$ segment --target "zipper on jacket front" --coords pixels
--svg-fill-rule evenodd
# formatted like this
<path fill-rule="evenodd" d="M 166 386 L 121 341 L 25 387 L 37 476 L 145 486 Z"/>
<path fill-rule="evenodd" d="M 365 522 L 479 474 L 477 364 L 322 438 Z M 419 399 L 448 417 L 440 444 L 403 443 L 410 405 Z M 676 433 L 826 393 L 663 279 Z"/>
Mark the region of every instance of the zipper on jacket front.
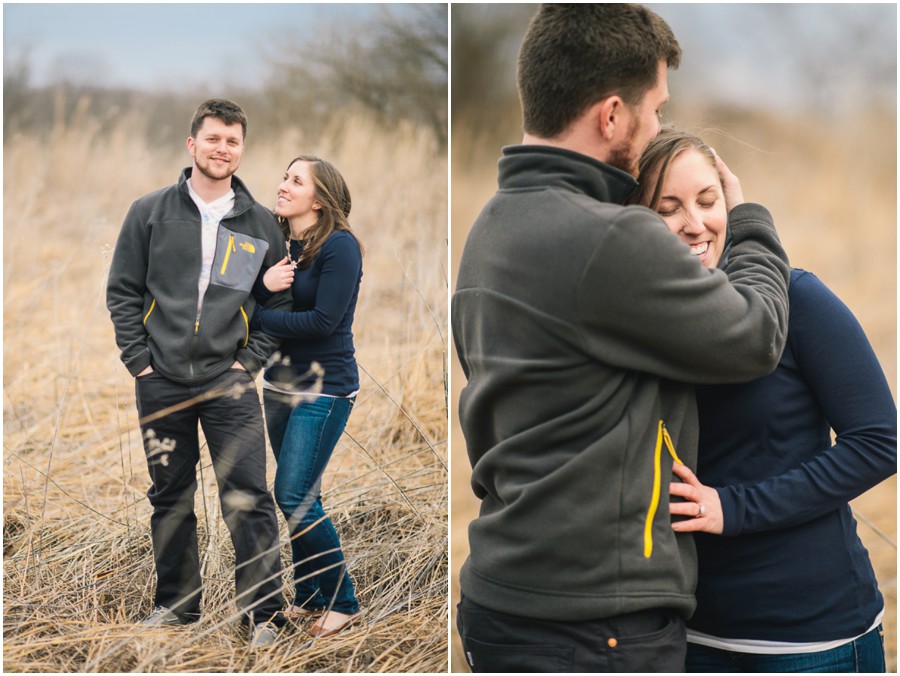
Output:
<path fill-rule="evenodd" d="M 644 532 L 644 558 L 650 558 L 653 546 L 652 535 L 653 522 L 659 503 L 661 488 L 661 451 L 664 444 L 675 462 L 683 464 L 677 455 L 671 438 L 662 419 L 658 424 L 658 434 L 654 454 L 654 474 L 653 487 L 650 506 L 647 515 Z"/>
<path fill-rule="evenodd" d="M 194 353 L 199 330 L 199 314 L 195 322 L 194 333 L 191 339 L 189 354 L 189 375 L 192 380 L 194 377 Z"/>

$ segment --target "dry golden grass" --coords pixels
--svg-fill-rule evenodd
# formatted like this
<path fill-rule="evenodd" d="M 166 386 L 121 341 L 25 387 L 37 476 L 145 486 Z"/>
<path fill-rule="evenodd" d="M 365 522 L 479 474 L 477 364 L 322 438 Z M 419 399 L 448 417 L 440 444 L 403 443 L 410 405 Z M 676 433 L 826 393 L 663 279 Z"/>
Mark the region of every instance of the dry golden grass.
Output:
<path fill-rule="evenodd" d="M 13 136 L 6 139 L 4 183 L 4 671 L 179 672 L 445 672 L 447 668 L 447 425 L 445 360 L 447 346 L 446 159 L 425 131 L 410 127 L 388 133 L 359 118 L 343 132 L 304 139 L 296 130 L 265 146 L 254 146 L 252 124 L 240 175 L 260 202 L 272 205 L 276 186 L 291 157 L 312 152 L 332 160 L 343 172 L 354 196 L 351 222 L 366 247 L 363 283 L 354 324 L 362 388 L 346 431 L 323 478 L 323 500 L 338 529 L 366 616 L 362 624 L 337 636 L 314 641 L 295 631 L 274 649 L 250 652 L 234 611 L 233 550 L 220 513 L 216 486 L 206 450 L 202 451 L 197 502 L 204 586 L 204 615 L 196 626 L 148 630 L 135 625 L 151 608 L 154 578 L 149 532 L 148 477 L 137 425 L 132 380 L 120 362 L 105 304 L 105 283 L 111 249 L 131 200 L 174 181 L 190 159 L 182 149 L 157 148 L 133 132 L 141 118 L 128 114 L 114 130 L 103 134 L 92 120 L 79 113 L 43 137 Z M 280 518 L 283 562 L 290 562 L 284 525 Z M 274 461 L 269 453 L 269 479 L 274 478 Z"/>
<path fill-rule="evenodd" d="M 706 137 L 740 178 L 746 199 L 763 203 L 770 208 L 793 265 L 814 272 L 856 315 L 873 345 L 896 398 L 896 274 L 897 226 L 896 123 L 892 115 L 862 117 L 836 134 L 834 126 L 810 119 L 793 120 L 756 116 L 732 118 L 724 114 L 682 109 L 675 119 L 701 121 L 690 129 Z M 501 144 L 520 142 L 513 133 L 500 141 L 479 138 L 476 130 L 455 125 L 453 131 L 451 268 L 455 270 L 469 227 L 488 198 L 496 191 L 496 162 Z M 857 499 L 852 507 L 888 538 L 889 542 L 869 526 L 861 523 L 858 531 L 870 554 L 886 604 L 884 623 L 888 673 L 897 671 L 897 571 L 896 544 L 897 484 L 894 476 Z M 455 412 L 465 379 L 454 354 L 451 365 L 452 457 L 451 488 L 451 671 L 468 672 L 455 627 L 456 605 L 459 600 L 458 570 L 468 554 L 467 525 L 477 514 L 479 504 L 469 486 L 470 468 Z"/>

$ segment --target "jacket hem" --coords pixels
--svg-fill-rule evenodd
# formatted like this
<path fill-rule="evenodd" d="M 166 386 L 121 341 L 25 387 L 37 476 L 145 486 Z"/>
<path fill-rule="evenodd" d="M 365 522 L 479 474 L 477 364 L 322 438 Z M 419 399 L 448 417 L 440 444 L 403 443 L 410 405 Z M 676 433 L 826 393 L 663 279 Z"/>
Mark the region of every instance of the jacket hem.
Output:
<path fill-rule="evenodd" d="M 154 371 L 158 371 L 162 375 L 169 380 L 176 383 L 187 386 L 191 386 L 204 385 L 229 370 L 237 359 L 233 357 L 221 363 L 212 370 L 196 375 L 192 377 L 188 376 L 176 375 L 160 367 L 154 366 Z M 251 373 L 251 376 L 255 374 Z"/>
<path fill-rule="evenodd" d="M 538 590 L 514 587 L 485 578 L 472 569 L 470 561 L 466 561 L 460 573 L 460 585 L 463 595 L 480 605 L 495 611 L 528 618 L 555 621 L 586 621 L 606 618 L 649 609 L 662 608 L 674 609 L 687 619 L 691 616 L 696 606 L 694 595 L 668 590 L 649 590 L 637 592 L 586 593 Z"/>

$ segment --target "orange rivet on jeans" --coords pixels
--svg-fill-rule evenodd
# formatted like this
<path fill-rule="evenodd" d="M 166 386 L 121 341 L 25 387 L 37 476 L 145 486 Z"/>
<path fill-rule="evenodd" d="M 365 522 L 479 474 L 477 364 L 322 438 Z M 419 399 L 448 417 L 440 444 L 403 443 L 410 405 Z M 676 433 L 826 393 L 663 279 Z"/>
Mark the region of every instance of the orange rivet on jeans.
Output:
<path fill-rule="evenodd" d="M 611 648 L 615 648 L 617 646 L 618 642 L 616 638 L 609 638 L 607 642 L 609 647 Z"/>

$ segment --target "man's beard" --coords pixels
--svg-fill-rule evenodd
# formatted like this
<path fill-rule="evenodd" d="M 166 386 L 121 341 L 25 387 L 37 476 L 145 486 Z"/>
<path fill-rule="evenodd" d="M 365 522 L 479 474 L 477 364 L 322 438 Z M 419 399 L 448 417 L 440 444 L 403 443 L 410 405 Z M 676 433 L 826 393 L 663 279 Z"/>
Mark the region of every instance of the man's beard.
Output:
<path fill-rule="evenodd" d="M 627 133 L 626 138 L 619 146 L 612 148 L 606 162 L 608 164 L 624 171 L 637 179 L 639 173 L 638 168 L 640 155 L 643 149 L 638 153 L 634 145 L 638 130 L 636 120 L 633 118 Z"/>
<path fill-rule="evenodd" d="M 209 161 L 202 163 L 195 161 L 195 166 L 200 173 L 212 180 L 224 180 L 231 177 L 235 172 L 237 168 L 230 163 L 218 171 L 218 174 L 213 170 L 211 161 Z"/>

